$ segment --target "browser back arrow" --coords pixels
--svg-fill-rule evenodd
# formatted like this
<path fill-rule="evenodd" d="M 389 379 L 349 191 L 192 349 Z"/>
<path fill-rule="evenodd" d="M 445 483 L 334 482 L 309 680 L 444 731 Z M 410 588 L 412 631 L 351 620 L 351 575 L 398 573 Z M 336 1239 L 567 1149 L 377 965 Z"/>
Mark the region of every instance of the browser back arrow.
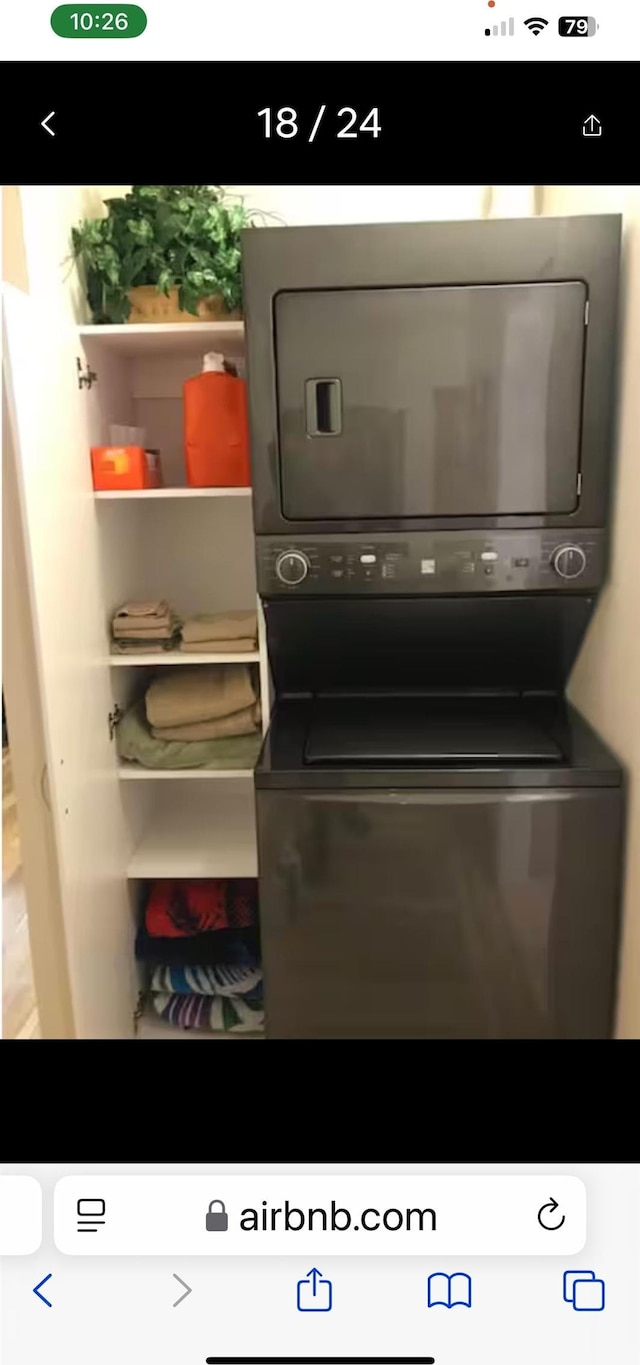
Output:
<path fill-rule="evenodd" d="M 51 1303 L 43 1294 L 39 1292 L 45 1283 L 52 1278 L 52 1273 L 49 1273 L 34 1287 L 32 1292 L 46 1305 L 50 1307 L 53 1305 Z"/>
<path fill-rule="evenodd" d="M 55 136 L 55 132 L 49 125 L 50 120 L 54 117 L 56 111 L 51 111 L 41 122 L 41 126 L 53 137 Z"/>

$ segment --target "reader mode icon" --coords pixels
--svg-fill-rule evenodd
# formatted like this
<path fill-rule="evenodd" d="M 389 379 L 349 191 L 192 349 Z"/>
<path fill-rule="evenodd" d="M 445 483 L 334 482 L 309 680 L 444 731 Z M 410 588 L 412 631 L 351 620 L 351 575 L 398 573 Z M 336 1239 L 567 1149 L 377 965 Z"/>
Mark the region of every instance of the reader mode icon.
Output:
<path fill-rule="evenodd" d="M 596 1312 L 603 1311 L 605 1304 L 605 1282 L 597 1278 L 592 1270 L 573 1270 L 564 1273 L 563 1282 L 563 1296 L 565 1301 L 571 1304 L 575 1311 L 589 1311 Z"/>
<path fill-rule="evenodd" d="M 472 1283 L 469 1275 L 460 1272 L 449 1275 L 442 1273 L 434 1273 L 428 1277 L 427 1286 L 427 1301 L 430 1308 L 439 1305 L 449 1308 L 457 1306 L 472 1307 Z"/>

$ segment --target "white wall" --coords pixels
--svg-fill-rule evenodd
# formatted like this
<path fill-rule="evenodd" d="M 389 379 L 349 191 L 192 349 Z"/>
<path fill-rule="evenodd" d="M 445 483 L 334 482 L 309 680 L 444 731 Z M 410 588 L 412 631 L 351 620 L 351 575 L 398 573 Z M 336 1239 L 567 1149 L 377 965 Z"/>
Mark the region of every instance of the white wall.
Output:
<path fill-rule="evenodd" d="M 248 208 L 271 214 L 289 226 L 300 225 L 408 221 L 431 219 L 470 218 L 483 216 L 486 209 L 486 186 L 353 186 L 309 186 L 235 185 L 226 187 L 229 193 L 243 197 Z"/>
<path fill-rule="evenodd" d="M 535 202 L 534 186 L 435 186 L 431 185 L 383 186 L 348 185 L 344 186 L 231 185 L 225 188 L 230 195 L 243 198 L 248 208 L 273 216 L 275 220 L 290 226 L 300 225 L 462 219 L 478 217 L 524 215 L 534 212 Z M 129 191 L 130 186 L 102 186 L 99 191 L 102 198 L 121 195 Z"/>
<path fill-rule="evenodd" d="M 616 447 L 617 477 L 612 519 L 613 541 L 610 575 L 570 682 L 569 696 L 611 746 L 628 769 L 630 781 L 623 938 L 618 1015 L 618 1037 L 640 1038 L 640 529 L 638 521 L 640 510 L 640 187 L 544 187 L 543 210 L 550 215 L 621 211 L 624 216 L 624 254 Z"/>
<path fill-rule="evenodd" d="M 90 321 L 89 312 L 77 270 L 71 258 L 71 228 L 86 217 L 100 217 L 103 213 L 101 188 L 96 186 L 20 186 L 25 253 L 31 294 L 37 297 L 39 305 L 51 315 L 62 314 L 78 323 Z"/>

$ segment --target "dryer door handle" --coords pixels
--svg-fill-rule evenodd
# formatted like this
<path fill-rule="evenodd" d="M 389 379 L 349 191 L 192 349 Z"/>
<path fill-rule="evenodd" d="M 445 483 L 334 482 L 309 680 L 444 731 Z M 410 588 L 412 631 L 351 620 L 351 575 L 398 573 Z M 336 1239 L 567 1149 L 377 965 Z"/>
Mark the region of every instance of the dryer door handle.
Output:
<path fill-rule="evenodd" d="M 308 379 L 305 383 L 306 434 L 311 437 L 340 435 L 342 431 L 342 386 L 339 378 L 324 378 L 322 379 Z"/>

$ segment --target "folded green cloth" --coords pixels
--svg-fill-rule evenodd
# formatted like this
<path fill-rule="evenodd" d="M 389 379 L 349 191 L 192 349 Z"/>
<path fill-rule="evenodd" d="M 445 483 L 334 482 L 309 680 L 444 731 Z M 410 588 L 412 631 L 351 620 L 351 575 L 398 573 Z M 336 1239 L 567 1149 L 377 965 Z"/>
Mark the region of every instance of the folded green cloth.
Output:
<path fill-rule="evenodd" d="M 260 734 L 205 740 L 164 740 L 153 737 L 146 719 L 144 699 L 140 699 L 123 715 L 116 728 L 116 743 L 118 755 L 121 759 L 137 763 L 148 768 L 171 769 L 184 769 L 197 767 L 225 769 L 253 769 L 259 754 L 262 740 Z"/>

